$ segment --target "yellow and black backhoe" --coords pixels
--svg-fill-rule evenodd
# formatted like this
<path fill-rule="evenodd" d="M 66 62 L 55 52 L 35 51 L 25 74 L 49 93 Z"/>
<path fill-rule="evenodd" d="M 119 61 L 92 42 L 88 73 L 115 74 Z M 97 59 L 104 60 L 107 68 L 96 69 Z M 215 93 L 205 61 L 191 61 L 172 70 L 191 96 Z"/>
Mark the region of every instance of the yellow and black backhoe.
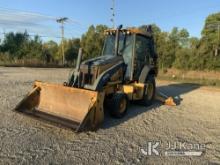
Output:
<path fill-rule="evenodd" d="M 82 49 L 79 50 L 76 67 L 68 81 L 63 84 L 54 84 L 37 81 L 34 83 L 33 90 L 16 106 L 15 110 L 27 114 L 65 125 L 77 131 L 94 130 L 101 124 L 104 119 L 104 108 L 106 108 L 113 117 L 119 118 L 123 117 L 126 113 L 129 101 L 136 101 L 146 105 L 151 105 L 156 95 L 156 91 L 155 78 L 157 74 L 157 56 L 154 49 L 154 42 L 150 25 L 144 33 L 137 29 L 123 29 L 121 25 L 116 29 L 110 29 L 105 31 L 106 38 L 101 56 L 87 60 L 82 61 Z M 171 105 L 175 105 L 171 97 L 167 100 L 162 98 L 164 102 Z"/>

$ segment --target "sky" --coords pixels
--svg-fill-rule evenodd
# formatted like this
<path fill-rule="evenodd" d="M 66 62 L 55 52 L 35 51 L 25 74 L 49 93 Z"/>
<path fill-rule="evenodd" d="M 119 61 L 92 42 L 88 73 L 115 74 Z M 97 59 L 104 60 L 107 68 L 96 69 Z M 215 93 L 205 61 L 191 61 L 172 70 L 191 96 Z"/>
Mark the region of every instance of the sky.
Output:
<path fill-rule="evenodd" d="M 56 23 L 56 19 L 62 17 L 68 17 L 69 21 L 65 25 L 65 36 L 68 38 L 80 37 L 87 29 L 89 25 L 105 24 L 111 27 L 112 25 L 111 20 L 111 14 L 112 0 L 16 0 L 0 0 L 0 30 L 1 34 L 11 31 L 24 31 L 25 29 L 31 34 L 38 34 L 44 37 L 48 40 L 60 37 L 60 25 Z M 199 37 L 204 24 L 205 18 L 210 14 L 220 12 L 220 0 L 145 0 L 115 0 L 115 19 L 116 25 L 122 24 L 126 27 L 131 26 L 139 26 L 145 24 L 150 24 L 155 23 L 164 31 L 170 31 L 173 27 L 186 28 L 189 32 L 191 36 Z"/>

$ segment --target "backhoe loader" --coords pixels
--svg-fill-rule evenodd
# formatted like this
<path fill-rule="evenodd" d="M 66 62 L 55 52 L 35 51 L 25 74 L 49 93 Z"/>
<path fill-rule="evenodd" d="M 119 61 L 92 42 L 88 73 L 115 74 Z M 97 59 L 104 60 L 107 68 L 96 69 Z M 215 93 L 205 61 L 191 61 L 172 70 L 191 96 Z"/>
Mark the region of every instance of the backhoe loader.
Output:
<path fill-rule="evenodd" d="M 34 83 L 33 90 L 16 106 L 15 110 L 21 112 L 70 127 L 77 131 L 94 130 L 104 121 L 104 107 L 114 117 L 119 118 L 123 117 L 126 113 L 129 101 L 134 101 L 146 105 L 151 105 L 155 97 L 156 92 L 155 79 L 157 72 L 157 56 L 154 49 L 154 42 L 151 27 L 149 26 L 144 33 L 137 29 L 130 28 L 124 29 L 120 26 L 115 29 L 110 29 L 105 31 L 105 40 L 103 48 L 102 55 L 98 57 L 82 61 L 82 49 L 79 50 L 76 67 L 73 72 L 68 81 L 63 84 L 54 84 L 37 81 Z"/>

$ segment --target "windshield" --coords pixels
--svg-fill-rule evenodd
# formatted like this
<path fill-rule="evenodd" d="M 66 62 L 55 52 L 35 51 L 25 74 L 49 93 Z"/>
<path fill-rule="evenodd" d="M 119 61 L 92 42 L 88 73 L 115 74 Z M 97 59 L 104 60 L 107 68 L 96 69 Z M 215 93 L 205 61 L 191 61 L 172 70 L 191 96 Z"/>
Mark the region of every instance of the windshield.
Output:
<path fill-rule="evenodd" d="M 132 47 L 132 42 L 131 42 L 132 37 L 131 35 L 127 35 L 122 33 L 120 33 L 119 40 L 119 46 L 118 51 L 119 55 L 120 55 L 124 56 L 125 52 L 126 52 L 127 48 Z M 115 40 L 116 36 L 114 35 L 107 35 L 105 41 L 105 43 L 103 51 L 103 55 L 114 55 L 115 53 Z"/>
<path fill-rule="evenodd" d="M 133 48 L 134 38 L 133 36 L 135 35 L 130 35 L 122 34 L 121 32 L 119 39 L 119 43 L 118 54 L 122 56 L 123 56 L 125 64 L 127 65 L 126 73 L 125 74 L 125 78 L 128 79 L 131 77 L 132 60 Z M 114 55 L 115 53 L 115 35 L 108 35 L 105 40 L 105 43 L 103 51 L 103 55 Z"/>

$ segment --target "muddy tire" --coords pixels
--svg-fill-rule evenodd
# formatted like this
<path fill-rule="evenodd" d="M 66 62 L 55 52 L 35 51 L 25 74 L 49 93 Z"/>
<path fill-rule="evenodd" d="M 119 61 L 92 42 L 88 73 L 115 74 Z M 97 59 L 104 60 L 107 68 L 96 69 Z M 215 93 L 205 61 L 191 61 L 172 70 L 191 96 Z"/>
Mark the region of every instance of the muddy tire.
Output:
<path fill-rule="evenodd" d="M 126 94 L 122 93 L 115 93 L 112 98 L 110 103 L 108 107 L 110 113 L 112 117 L 116 118 L 120 118 L 124 117 L 127 111 L 128 105 L 128 99 Z"/>
<path fill-rule="evenodd" d="M 153 105 L 152 104 L 155 98 L 156 90 L 156 85 L 154 76 L 150 76 L 152 75 L 148 76 L 145 82 L 146 87 L 144 91 L 144 95 L 142 100 L 141 101 L 142 105 L 147 106 Z"/>

